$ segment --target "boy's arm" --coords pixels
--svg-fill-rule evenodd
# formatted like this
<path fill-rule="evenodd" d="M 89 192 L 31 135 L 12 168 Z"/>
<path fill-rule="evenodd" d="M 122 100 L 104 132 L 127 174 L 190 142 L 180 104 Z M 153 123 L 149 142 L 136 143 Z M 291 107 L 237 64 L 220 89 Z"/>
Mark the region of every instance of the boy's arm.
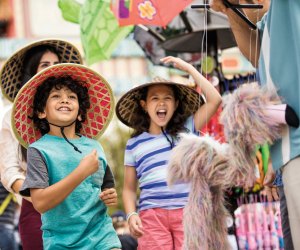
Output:
<path fill-rule="evenodd" d="M 117 193 L 115 187 L 114 176 L 108 164 L 106 167 L 105 174 L 103 179 L 103 183 L 101 187 L 102 192 L 100 194 L 100 199 L 104 202 L 106 206 L 113 206 L 117 205 L 118 200 L 117 197 Z"/>
<path fill-rule="evenodd" d="M 106 167 L 106 168 L 103 180 L 103 183 L 101 187 L 101 190 L 110 189 L 108 188 L 113 188 L 115 187 L 115 183 L 113 174 L 108 164 Z"/>
<path fill-rule="evenodd" d="M 97 151 L 93 150 L 92 152 L 83 158 L 77 168 L 73 170 L 70 174 L 60 181 L 50 186 L 41 188 L 37 185 L 35 189 L 31 184 L 30 191 L 33 205 L 38 212 L 43 213 L 55 207 L 61 203 L 82 181 L 90 175 L 97 171 L 99 163 L 98 158 Z M 28 162 L 30 168 L 30 155 L 28 155 Z"/>

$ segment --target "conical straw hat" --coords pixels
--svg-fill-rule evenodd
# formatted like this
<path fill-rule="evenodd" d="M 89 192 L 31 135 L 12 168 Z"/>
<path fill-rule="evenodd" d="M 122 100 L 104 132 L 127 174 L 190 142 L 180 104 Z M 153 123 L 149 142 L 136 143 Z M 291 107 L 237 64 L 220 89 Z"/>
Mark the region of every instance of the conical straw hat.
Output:
<path fill-rule="evenodd" d="M 201 95 L 197 91 L 190 87 L 186 85 L 180 83 L 161 81 L 156 82 L 146 83 L 138 86 L 130 90 L 121 97 L 117 103 L 116 108 L 116 114 L 120 121 L 126 125 L 130 127 L 134 128 L 134 115 L 138 113 L 139 105 L 140 107 L 141 94 L 144 88 L 151 86 L 160 84 L 174 86 L 178 89 L 179 94 L 181 101 L 179 105 L 183 105 L 183 110 L 187 117 L 195 113 L 199 107 L 199 106 L 203 104 L 203 99 Z"/>
<path fill-rule="evenodd" d="M 114 99 L 112 90 L 109 84 L 101 75 L 89 68 L 78 64 L 58 64 L 49 67 L 41 71 L 28 81 L 21 89 L 17 95 L 14 102 L 12 116 L 12 127 L 15 134 L 21 144 L 25 147 L 39 139 L 41 135 L 39 131 L 35 129 L 33 121 L 27 116 L 32 116 L 33 111 L 32 109 L 34 97 L 37 87 L 43 83 L 48 78 L 53 76 L 57 77 L 62 76 L 69 76 L 82 82 L 85 82 L 89 94 L 91 106 L 89 110 L 87 110 L 86 120 L 82 125 L 82 129 L 80 133 L 86 137 L 98 139 L 107 127 L 112 119 L 114 106 Z"/>
<path fill-rule="evenodd" d="M 45 39 L 43 40 L 36 41 L 27 45 L 16 52 L 6 61 L 2 68 L 0 72 L 0 81 L 2 92 L 5 97 L 12 102 L 16 96 L 21 87 L 22 73 L 24 57 L 27 51 L 35 47 L 42 45 L 48 45 L 54 47 L 57 51 L 61 59 L 61 63 L 73 63 L 82 64 L 82 58 L 80 53 L 76 47 L 72 44 L 66 41 L 59 39 Z"/>

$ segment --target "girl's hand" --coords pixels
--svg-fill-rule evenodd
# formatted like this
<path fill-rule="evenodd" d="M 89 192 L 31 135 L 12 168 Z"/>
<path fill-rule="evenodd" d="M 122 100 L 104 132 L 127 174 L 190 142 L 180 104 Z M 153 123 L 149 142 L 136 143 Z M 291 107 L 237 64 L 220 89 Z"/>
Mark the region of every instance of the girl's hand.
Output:
<path fill-rule="evenodd" d="M 133 237 L 138 238 L 142 236 L 143 234 L 143 229 L 141 221 L 138 215 L 134 214 L 135 215 L 130 216 L 128 223 L 129 224 L 129 228 L 130 232 Z"/>
<path fill-rule="evenodd" d="M 86 176 L 86 177 L 94 173 L 98 170 L 99 166 L 99 161 L 97 151 L 94 149 L 91 153 L 87 155 L 81 160 L 79 165 L 78 167 L 83 171 Z"/>
<path fill-rule="evenodd" d="M 194 67 L 189 63 L 177 57 L 169 56 L 163 58 L 161 58 L 160 61 L 166 64 L 173 64 L 174 67 L 180 70 L 182 70 L 188 73 L 189 73 L 191 69 L 194 69 Z"/>
<path fill-rule="evenodd" d="M 109 188 L 104 190 L 100 193 L 99 198 L 104 202 L 106 206 L 113 206 L 117 205 L 117 193 L 115 188 Z"/>

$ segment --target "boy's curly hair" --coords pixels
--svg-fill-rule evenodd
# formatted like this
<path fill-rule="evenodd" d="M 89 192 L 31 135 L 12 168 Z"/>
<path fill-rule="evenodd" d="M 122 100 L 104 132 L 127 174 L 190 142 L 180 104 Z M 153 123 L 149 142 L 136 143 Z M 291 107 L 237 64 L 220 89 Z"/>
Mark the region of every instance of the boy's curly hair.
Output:
<path fill-rule="evenodd" d="M 175 100 L 179 102 L 178 106 L 175 111 L 171 119 L 168 123 L 166 129 L 166 133 L 167 131 L 170 135 L 175 136 L 180 132 L 185 132 L 186 128 L 184 127 L 187 117 L 184 107 L 183 103 L 184 101 L 182 97 L 179 93 L 178 87 L 170 85 L 166 85 L 171 88 L 172 88 L 174 94 Z M 136 136 L 143 133 L 144 132 L 148 131 L 150 124 L 150 118 L 148 114 L 147 114 L 140 104 L 140 100 L 142 100 L 146 101 L 148 90 L 149 87 L 144 87 L 146 88 L 141 89 L 139 98 L 136 98 L 136 103 L 137 101 L 138 107 L 137 112 L 134 113 L 132 117 L 132 122 L 134 131 L 132 135 L 132 137 Z"/>
<path fill-rule="evenodd" d="M 41 119 L 38 117 L 40 113 L 44 112 L 45 106 L 46 108 L 46 103 L 52 89 L 56 89 L 59 90 L 65 87 L 69 89 L 76 94 L 77 94 L 79 106 L 79 113 L 77 114 L 81 116 L 82 121 L 76 120 L 75 129 L 75 133 L 79 133 L 82 127 L 82 123 L 85 122 L 86 118 L 87 111 L 90 107 L 90 101 L 88 92 L 88 88 L 86 86 L 85 82 L 72 78 L 71 76 L 66 75 L 62 76 L 55 77 L 53 76 L 48 78 L 38 87 L 34 97 L 33 106 L 33 113 L 30 119 L 32 119 L 37 129 L 39 129 L 42 135 L 48 133 L 50 129 L 48 121 L 45 119 Z"/>

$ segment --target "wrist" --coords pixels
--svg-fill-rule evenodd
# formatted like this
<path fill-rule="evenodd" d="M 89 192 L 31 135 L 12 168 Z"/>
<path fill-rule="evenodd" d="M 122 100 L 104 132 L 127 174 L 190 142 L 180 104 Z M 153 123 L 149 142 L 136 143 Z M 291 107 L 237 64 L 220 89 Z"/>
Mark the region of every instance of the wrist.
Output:
<path fill-rule="evenodd" d="M 134 211 L 135 212 L 131 212 L 126 215 L 126 221 L 129 222 L 129 219 L 134 215 L 138 215 L 138 213 Z"/>

